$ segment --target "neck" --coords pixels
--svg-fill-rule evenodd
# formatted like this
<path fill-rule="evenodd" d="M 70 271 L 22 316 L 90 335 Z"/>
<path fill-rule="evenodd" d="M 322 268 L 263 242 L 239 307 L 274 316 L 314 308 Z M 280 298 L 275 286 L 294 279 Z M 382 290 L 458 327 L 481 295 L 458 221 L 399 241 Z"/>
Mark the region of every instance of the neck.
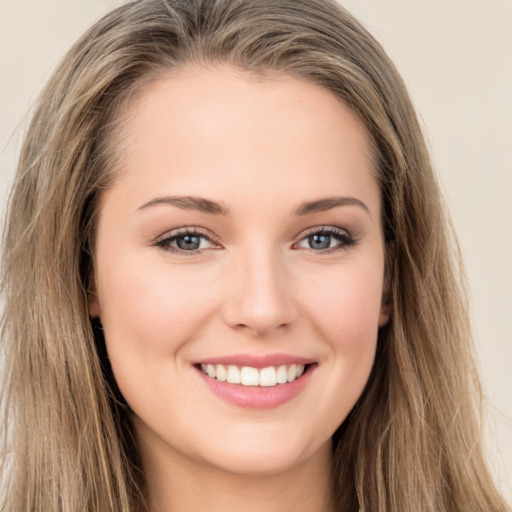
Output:
<path fill-rule="evenodd" d="M 325 445 L 311 457 L 288 469 L 273 474 L 237 474 L 195 461 L 174 450 L 150 445 L 139 436 L 140 447 L 146 482 L 146 493 L 149 512 L 194 512 L 206 510 L 210 512 L 262 512 L 287 512 L 291 509 L 295 512 L 332 512 L 330 481 L 331 459 L 331 443 Z"/>

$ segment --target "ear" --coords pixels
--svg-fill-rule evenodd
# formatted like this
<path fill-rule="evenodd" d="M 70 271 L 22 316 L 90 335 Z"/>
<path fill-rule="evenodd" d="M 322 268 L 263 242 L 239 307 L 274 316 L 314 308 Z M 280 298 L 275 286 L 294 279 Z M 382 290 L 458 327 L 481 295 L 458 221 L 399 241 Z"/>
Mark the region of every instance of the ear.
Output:
<path fill-rule="evenodd" d="M 391 290 L 392 280 L 392 270 L 395 264 L 395 243 L 391 241 L 387 241 L 385 247 L 385 258 L 383 286 L 381 302 L 381 306 L 378 321 L 379 328 L 385 326 L 389 321 L 392 315 L 392 294 Z"/>
<path fill-rule="evenodd" d="M 383 294 L 383 298 L 381 303 L 381 307 L 378 320 L 378 326 L 381 327 L 385 326 L 389 321 L 391 317 L 392 310 L 392 306 L 391 305 L 388 301 Z"/>
<path fill-rule="evenodd" d="M 89 311 L 89 315 L 91 319 L 100 318 L 101 316 L 101 310 L 97 290 L 95 277 L 92 271 L 89 281 L 89 289 L 87 293 L 88 305 Z"/>

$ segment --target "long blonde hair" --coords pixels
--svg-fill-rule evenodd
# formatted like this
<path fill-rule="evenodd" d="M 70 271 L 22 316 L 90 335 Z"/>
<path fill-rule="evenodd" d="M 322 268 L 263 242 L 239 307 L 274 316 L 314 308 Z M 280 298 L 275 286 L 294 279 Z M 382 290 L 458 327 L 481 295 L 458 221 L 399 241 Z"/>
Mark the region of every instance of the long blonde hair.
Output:
<path fill-rule="evenodd" d="M 112 377 L 100 331 L 90 322 L 87 297 L 92 258 L 98 193 L 112 184 L 117 163 L 116 140 L 121 132 L 124 106 L 150 82 L 175 69 L 199 62 L 226 63 L 253 72 L 281 71 L 328 88 L 358 115 L 373 138 L 378 161 L 377 176 L 382 192 L 392 321 L 379 332 L 377 356 L 367 388 L 346 420 L 334 435 L 333 500 L 335 510 L 373 512 L 506 511 L 507 507 L 493 485 L 484 460 L 480 438 L 480 391 L 471 352 L 471 340 L 460 261 L 419 125 L 402 81 L 383 49 L 356 20 L 332 0 L 140 0 L 117 8 L 92 27 L 66 55 L 40 97 L 23 145 L 6 224 L 2 265 L 4 378 L 1 403 L 2 425 L 0 511 L 93 511 L 130 512 L 144 510 L 144 482 L 128 412 Z"/>

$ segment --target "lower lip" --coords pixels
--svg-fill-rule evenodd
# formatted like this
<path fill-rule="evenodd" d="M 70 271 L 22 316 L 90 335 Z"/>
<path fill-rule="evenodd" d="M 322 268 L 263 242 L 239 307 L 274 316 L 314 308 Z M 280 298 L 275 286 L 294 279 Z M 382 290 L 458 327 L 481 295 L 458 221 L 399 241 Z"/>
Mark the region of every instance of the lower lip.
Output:
<path fill-rule="evenodd" d="M 228 402 L 241 407 L 256 409 L 265 409 L 277 407 L 295 398 L 305 387 L 309 381 L 317 365 L 311 365 L 303 375 L 297 379 L 291 382 L 268 387 L 252 386 L 244 386 L 240 384 L 232 384 L 225 381 L 223 382 L 205 375 L 201 370 L 196 368 L 197 372 L 212 392 Z"/>

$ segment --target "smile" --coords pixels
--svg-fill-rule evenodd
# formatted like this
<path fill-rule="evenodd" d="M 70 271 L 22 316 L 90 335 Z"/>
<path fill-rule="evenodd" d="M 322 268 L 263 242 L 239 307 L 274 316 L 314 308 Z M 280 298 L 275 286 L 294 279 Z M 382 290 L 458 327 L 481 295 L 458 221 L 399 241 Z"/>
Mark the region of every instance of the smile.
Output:
<path fill-rule="evenodd" d="M 277 354 L 262 356 L 240 354 L 231 356 L 217 357 L 195 362 L 193 366 L 197 374 L 212 393 L 223 400 L 239 407 L 255 409 L 265 409 L 277 407 L 286 403 L 298 396 L 310 381 L 318 366 L 317 362 L 311 359 L 284 354 Z"/>
<path fill-rule="evenodd" d="M 206 375 L 221 382 L 227 382 L 231 384 L 239 384 L 246 386 L 272 387 L 280 384 L 284 384 L 292 382 L 302 376 L 306 368 L 306 365 L 300 364 L 295 364 L 275 366 L 270 366 L 262 368 L 247 366 L 240 367 L 236 365 L 212 364 L 201 363 L 200 366 L 201 371 Z"/>

